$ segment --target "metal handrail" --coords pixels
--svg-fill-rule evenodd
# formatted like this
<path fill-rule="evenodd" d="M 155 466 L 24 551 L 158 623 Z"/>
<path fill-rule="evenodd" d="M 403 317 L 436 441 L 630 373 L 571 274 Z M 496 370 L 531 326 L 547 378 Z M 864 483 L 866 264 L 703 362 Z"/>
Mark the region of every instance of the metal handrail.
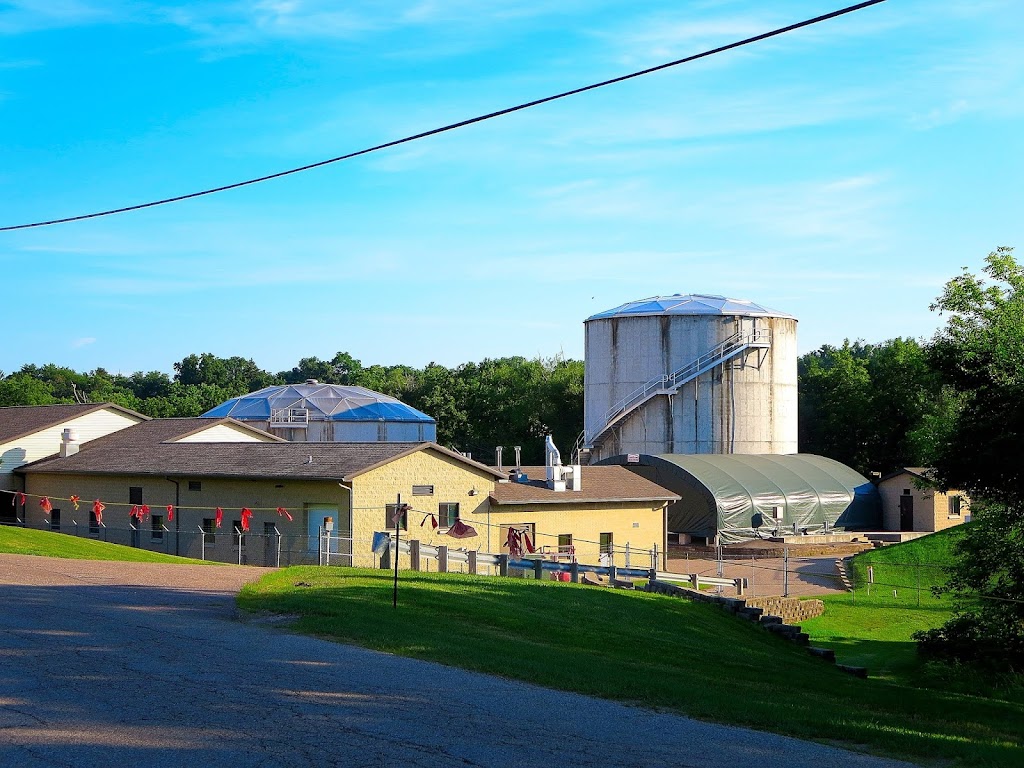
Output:
<path fill-rule="evenodd" d="M 305 408 L 283 408 L 272 410 L 269 421 L 270 424 L 308 424 L 309 420 L 309 411 Z"/>
<path fill-rule="evenodd" d="M 755 329 L 748 332 L 738 331 L 711 349 L 670 374 L 666 374 L 652 379 L 617 402 L 605 413 L 603 424 L 589 439 L 584 435 L 584 445 L 590 444 L 607 429 L 616 418 L 655 395 L 677 389 L 707 371 L 749 347 L 762 347 L 769 346 L 771 342 L 771 329 Z"/>

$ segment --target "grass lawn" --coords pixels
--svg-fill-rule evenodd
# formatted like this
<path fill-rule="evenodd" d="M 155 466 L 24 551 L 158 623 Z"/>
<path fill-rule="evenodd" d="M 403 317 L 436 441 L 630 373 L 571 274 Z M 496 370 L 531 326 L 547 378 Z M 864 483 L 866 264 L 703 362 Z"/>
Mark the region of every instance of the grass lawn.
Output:
<path fill-rule="evenodd" d="M 238 601 L 243 609 L 299 615 L 295 630 L 384 651 L 529 681 L 545 686 L 682 712 L 697 717 L 831 742 L 926 762 L 937 757 L 968 766 L 1024 766 L 1024 707 L 1016 703 L 916 688 L 897 680 L 861 680 L 845 674 L 794 645 L 715 607 L 658 595 L 518 579 L 404 572 L 401 576 L 398 611 L 391 607 L 391 574 L 377 570 L 301 566 L 274 572 L 243 588 Z"/>
<path fill-rule="evenodd" d="M 0 553 L 32 555 L 73 559 L 168 563 L 181 563 L 204 564 L 202 560 L 186 558 L 59 533 L 12 526 L 0 526 Z M 215 564 L 206 561 L 205 564 Z"/>

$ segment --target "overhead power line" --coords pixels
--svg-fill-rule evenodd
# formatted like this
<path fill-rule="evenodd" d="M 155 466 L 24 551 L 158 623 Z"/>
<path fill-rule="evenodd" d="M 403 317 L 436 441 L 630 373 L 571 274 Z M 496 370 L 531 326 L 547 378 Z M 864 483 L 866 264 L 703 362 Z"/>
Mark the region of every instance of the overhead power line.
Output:
<path fill-rule="evenodd" d="M 218 193 L 299 173 L 404 144 L 558 100 L 674 67 L 774 37 L 879 4 L 886 0 L 868 0 L 856 4 L 699 53 L 627 74 L 460 121 L 412 135 L 327 159 L 266 175 L 185 194 L 143 203 L 85 214 L 23 224 L 2 226 L 0 232 L 49 226 L 102 217 L 144 209 Z"/>

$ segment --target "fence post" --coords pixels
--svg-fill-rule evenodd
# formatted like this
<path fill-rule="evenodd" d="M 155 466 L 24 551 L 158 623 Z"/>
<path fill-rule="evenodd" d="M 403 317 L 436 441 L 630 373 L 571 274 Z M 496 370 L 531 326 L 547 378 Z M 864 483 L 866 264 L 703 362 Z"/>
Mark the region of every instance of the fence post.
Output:
<path fill-rule="evenodd" d="M 437 549 L 438 573 L 448 573 L 448 547 L 445 545 L 439 545 Z"/>
<path fill-rule="evenodd" d="M 282 536 L 278 530 L 275 524 L 274 528 L 277 540 L 276 565 L 277 568 L 280 568 L 281 555 L 282 541 Z"/>
<path fill-rule="evenodd" d="M 631 566 L 631 551 L 630 544 L 627 540 L 625 547 L 625 567 L 628 568 Z"/>
<path fill-rule="evenodd" d="M 784 570 L 783 574 L 784 580 L 784 597 L 789 597 L 789 552 L 788 548 L 784 548 Z"/>
<path fill-rule="evenodd" d="M 736 585 L 737 596 L 744 596 L 744 579 L 739 577 L 734 579 L 735 587 Z"/>
<path fill-rule="evenodd" d="M 578 562 L 572 562 L 570 565 L 570 581 L 573 583 L 579 583 L 579 566 Z"/>
<path fill-rule="evenodd" d="M 541 580 L 543 577 L 543 561 L 539 558 L 534 561 L 534 572 L 536 580 Z"/>
<path fill-rule="evenodd" d="M 237 537 L 238 543 L 237 564 L 240 565 L 242 564 L 242 555 L 243 537 L 243 533 L 236 527 L 233 528 Z"/>
<path fill-rule="evenodd" d="M 608 573 L 609 583 L 613 582 L 617 580 L 617 567 L 613 564 L 609 566 Z"/>
<path fill-rule="evenodd" d="M 691 584 L 691 588 L 696 591 L 699 590 L 699 575 L 695 573 L 691 573 L 689 577 Z"/>
<path fill-rule="evenodd" d="M 468 550 L 467 554 L 468 564 L 468 570 L 470 575 L 478 575 L 477 556 L 477 550 Z"/>
<path fill-rule="evenodd" d="M 509 555 L 505 554 L 500 554 L 497 556 L 498 560 L 498 566 L 499 576 L 508 577 L 508 567 Z"/>
<path fill-rule="evenodd" d="M 201 560 L 205 561 L 205 549 L 206 545 L 205 536 L 205 532 L 201 525 L 197 526 L 201 534 Z"/>
<path fill-rule="evenodd" d="M 409 546 L 410 570 L 415 571 L 420 571 L 420 541 L 409 539 Z"/>
<path fill-rule="evenodd" d="M 657 580 L 657 569 L 652 567 L 649 571 L 648 576 L 649 582 L 653 585 Z"/>
<path fill-rule="evenodd" d="M 380 556 L 379 568 L 383 570 L 391 570 L 391 555 L 393 543 L 389 543 L 387 548 Z"/>

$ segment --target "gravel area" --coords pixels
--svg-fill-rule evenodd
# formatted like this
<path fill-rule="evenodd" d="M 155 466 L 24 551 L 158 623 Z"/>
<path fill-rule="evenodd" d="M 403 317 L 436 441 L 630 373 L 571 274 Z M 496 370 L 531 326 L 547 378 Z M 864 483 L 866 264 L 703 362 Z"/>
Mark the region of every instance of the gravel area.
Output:
<path fill-rule="evenodd" d="M 292 634 L 261 621 L 238 621 L 233 599 L 238 587 L 264 572 L 256 568 L 94 562 L 0 555 L 4 603 L 0 616 L 0 766 L 349 766 L 505 766 L 526 763 L 582 767 L 879 768 L 903 764 L 770 734 L 697 721 Z"/>

